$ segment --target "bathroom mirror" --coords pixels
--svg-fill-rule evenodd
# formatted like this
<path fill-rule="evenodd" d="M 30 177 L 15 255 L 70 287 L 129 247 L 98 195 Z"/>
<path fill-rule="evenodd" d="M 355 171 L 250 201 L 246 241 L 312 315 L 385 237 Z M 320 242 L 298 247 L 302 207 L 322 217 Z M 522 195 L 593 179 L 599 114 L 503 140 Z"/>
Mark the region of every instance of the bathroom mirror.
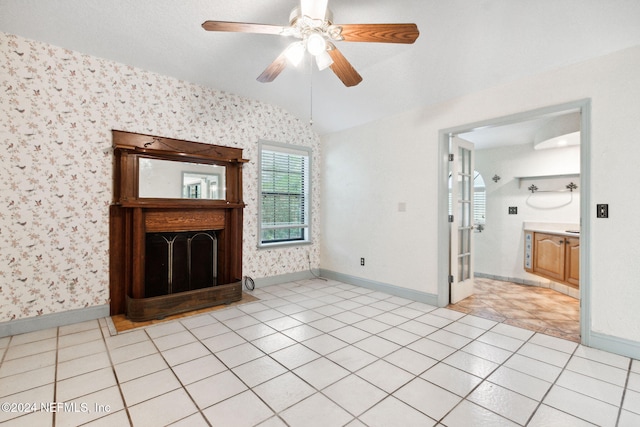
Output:
<path fill-rule="evenodd" d="M 184 162 L 141 157 L 138 164 L 139 176 L 138 198 L 191 199 L 226 200 L 225 166 L 210 164 Z"/>

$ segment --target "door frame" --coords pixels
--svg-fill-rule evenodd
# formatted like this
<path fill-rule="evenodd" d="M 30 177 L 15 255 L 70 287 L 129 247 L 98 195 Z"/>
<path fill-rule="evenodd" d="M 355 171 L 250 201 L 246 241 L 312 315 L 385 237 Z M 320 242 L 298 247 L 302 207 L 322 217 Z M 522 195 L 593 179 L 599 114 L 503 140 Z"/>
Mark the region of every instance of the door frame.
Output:
<path fill-rule="evenodd" d="M 439 139 L 438 155 L 440 160 L 438 167 L 438 306 L 443 307 L 449 304 L 450 295 L 448 279 L 449 271 L 449 234 L 448 211 L 449 136 L 469 132 L 483 128 L 514 124 L 550 114 L 566 112 L 580 112 L 580 139 L 581 143 L 580 156 L 580 183 L 581 187 L 580 208 L 580 222 L 581 226 L 580 243 L 580 321 L 581 343 L 588 346 L 591 341 L 591 284 L 590 263 L 591 217 L 592 213 L 591 198 L 590 142 L 591 138 L 591 99 L 582 99 L 576 101 L 540 108 L 505 116 L 447 128 L 439 131 Z"/>

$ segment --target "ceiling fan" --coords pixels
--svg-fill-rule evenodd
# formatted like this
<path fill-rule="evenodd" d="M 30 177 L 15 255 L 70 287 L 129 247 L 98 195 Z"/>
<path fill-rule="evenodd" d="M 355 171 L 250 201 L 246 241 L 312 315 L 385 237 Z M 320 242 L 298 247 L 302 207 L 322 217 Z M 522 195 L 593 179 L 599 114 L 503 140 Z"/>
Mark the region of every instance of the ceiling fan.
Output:
<path fill-rule="evenodd" d="M 354 42 L 368 42 L 413 44 L 420 34 L 416 25 L 412 23 L 390 24 L 345 24 L 337 25 L 333 23 L 333 14 L 327 7 L 328 0 L 300 0 L 300 6 L 293 9 L 290 15 L 290 26 L 283 26 L 238 22 L 216 21 L 206 21 L 201 26 L 208 31 L 239 32 L 278 35 L 300 39 L 292 43 L 258 76 L 257 80 L 264 83 L 273 81 L 284 69 L 289 62 L 296 66 L 303 59 L 306 50 L 314 57 L 319 70 L 329 67 L 347 87 L 356 86 L 363 79 L 333 43 L 341 41 Z"/>

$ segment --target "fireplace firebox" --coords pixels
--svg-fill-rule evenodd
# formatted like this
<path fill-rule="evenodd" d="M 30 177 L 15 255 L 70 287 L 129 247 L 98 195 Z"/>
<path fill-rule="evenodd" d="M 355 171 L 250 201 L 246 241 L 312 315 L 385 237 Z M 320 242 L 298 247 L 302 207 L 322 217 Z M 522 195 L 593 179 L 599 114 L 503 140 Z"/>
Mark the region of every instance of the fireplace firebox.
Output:
<path fill-rule="evenodd" d="M 243 203 L 242 198 L 242 166 L 247 160 L 243 159 L 241 149 L 138 134 L 113 130 L 114 158 L 114 200 L 110 208 L 110 314 L 124 314 L 133 321 L 151 320 L 173 314 L 241 300 Z"/>

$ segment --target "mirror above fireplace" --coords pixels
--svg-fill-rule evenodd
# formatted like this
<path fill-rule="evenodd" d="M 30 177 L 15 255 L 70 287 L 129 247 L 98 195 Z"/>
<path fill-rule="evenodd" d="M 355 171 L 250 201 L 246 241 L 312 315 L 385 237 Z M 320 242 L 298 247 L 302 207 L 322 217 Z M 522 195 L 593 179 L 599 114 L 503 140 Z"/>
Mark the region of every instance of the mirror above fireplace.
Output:
<path fill-rule="evenodd" d="M 153 198 L 176 199 L 184 198 L 193 199 L 226 200 L 226 166 L 215 164 L 209 164 L 158 159 L 140 156 L 138 160 L 138 198 Z"/>

